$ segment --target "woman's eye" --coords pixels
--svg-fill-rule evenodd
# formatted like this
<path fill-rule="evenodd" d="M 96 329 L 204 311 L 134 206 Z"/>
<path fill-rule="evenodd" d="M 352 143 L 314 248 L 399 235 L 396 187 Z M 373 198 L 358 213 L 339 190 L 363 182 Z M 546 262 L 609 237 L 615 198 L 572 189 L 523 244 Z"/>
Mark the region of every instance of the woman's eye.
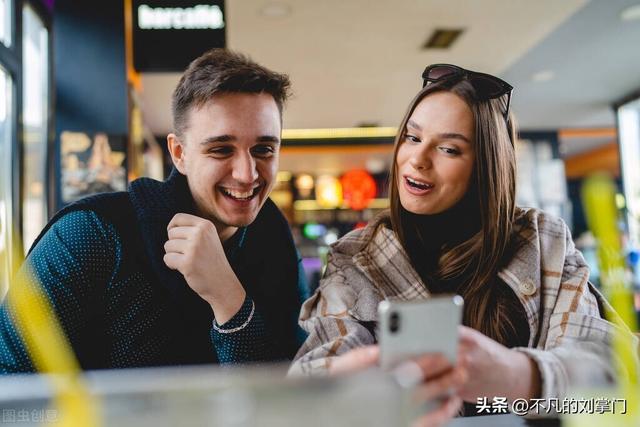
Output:
<path fill-rule="evenodd" d="M 406 134 L 405 136 L 405 140 L 408 141 L 416 143 L 421 141 L 420 140 L 419 138 L 415 136 L 410 134 Z"/>
<path fill-rule="evenodd" d="M 459 155 L 460 153 L 460 151 L 454 148 L 448 147 L 446 147 L 442 146 L 444 147 L 439 147 L 441 151 L 442 151 L 447 154 L 452 155 Z"/>

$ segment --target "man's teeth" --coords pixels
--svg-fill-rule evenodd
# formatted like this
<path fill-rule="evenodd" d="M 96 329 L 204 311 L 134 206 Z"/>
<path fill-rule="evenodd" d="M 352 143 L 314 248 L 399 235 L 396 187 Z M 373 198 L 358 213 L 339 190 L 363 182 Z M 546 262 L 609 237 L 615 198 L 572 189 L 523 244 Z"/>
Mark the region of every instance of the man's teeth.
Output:
<path fill-rule="evenodd" d="M 227 195 L 236 199 L 250 199 L 255 193 L 257 189 L 254 189 L 249 191 L 243 192 L 235 190 L 223 188 L 222 191 Z"/>
<path fill-rule="evenodd" d="M 427 189 L 432 187 L 432 185 L 419 182 L 407 177 L 407 181 L 413 186 L 423 189 Z"/>

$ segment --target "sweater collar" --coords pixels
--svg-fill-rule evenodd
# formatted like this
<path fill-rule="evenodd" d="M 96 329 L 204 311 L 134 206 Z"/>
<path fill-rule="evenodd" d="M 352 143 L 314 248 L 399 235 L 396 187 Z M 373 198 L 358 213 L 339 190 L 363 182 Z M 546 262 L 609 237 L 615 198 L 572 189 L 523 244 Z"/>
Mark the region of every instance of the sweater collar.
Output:
<path fill-rule="evenodd" d="M 377 215 L 364 229 L 360 230 L 350 239 L 338 243 L 339 249 L 351 254 L 356 267 L 361 270 L 385 297 L 402 300 L 428 296 L 429 292 L 391 226 L 390 214 L 388 210 Z M 539 268 L 541 260 L 540 238 L 544 232 L 539 229 L 537 221 L 531 219 L 523 209 L 517 209 L 514 222 L 514 233 L 521 242 L 517 251 L 503 268 L 498 271 L 498 276 L 520 296 L 520 284 L 528 280 L 539 288 L 541 280 Z"/>
<path fill-rule="evenodd" d="M 181 273 L 167 267 L 163 259 L 165 253 L 164 245 L 168 238 L 167 226 L 176 213 L 185 213 L 195 215 L 195 208 L 186 177 L 174 168 L 168 178 L 163 182 L 147 178 L 140 178 L 132 182 L 129 187 L 130 198 L 135 212 L 138 224 L 142 233 L 144 250 L 150 265 L 152 272 L 162 285 L 166 287 L 173 293 L 191 298 L 196 295 L 186 283 Z M 227 257 L 232 260 L 238 252 L 244 241 L 246 227 L 242 227 L 223 244 Z"/>
<path fill-rule="evenodd" d="M 453 247 L 470 238 L 481 229 L 481 223 L 477 192 L 472 189 L 452 207 L 440 213 L 428 215 L 414 214 L 401 207 L 401 217 L 407 245 L 411 256 L 421 258 L 425 256 L 432 256 L 437 258 L 443 249 Z"/>

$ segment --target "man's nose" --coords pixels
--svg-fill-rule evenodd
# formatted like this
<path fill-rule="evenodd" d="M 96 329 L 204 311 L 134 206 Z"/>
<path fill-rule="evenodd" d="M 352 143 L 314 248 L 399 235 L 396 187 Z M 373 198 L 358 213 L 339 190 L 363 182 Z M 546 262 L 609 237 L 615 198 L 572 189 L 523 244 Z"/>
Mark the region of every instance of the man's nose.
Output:
<path fill-rule="evenodd" d="M 253 157 L 250 153 L 239 153 L 234 162 L 233 167 L 232 176 L 237 182 L 245 184 L 250 184 L 254 182 L 258 179 L 258 174 L 257 172 L 255 159 Z"/>

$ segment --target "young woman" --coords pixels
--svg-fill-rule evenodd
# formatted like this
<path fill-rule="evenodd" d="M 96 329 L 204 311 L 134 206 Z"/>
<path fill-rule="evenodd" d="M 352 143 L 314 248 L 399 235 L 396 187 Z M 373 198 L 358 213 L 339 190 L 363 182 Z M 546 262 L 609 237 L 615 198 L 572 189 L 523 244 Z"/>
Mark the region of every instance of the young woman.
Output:
<path fill-rule="evenodd" d="M 390 180 L 390 208 L 363 228 L 349 233 L 332 246 L 326 271 L 317 293 L 302 306 L 301 325 L 309 334 L 292 367 L 292 372 L 311 374 L 346 370 L 344 364 L 362 367 L 376 363 L 376 348 L 368 349 L 369 358 L 362 358 L 363 350 L 350 355 L 349 350 L 375 344 L 376 308 L 382 299 L 411 300 L 442 293 L 456 293 L 464 297 L 464 327 L 460 328 L 460 357 L 469 375 L 458 375 L 458 397 L 474 404 L 479 397 L 536 398 L 562 397 L 570 380 L 571 364 L 581 361 L 588 364 L 591 374 L 606 378 L 613 374 L 607 347 L 614 325 L 601 316 L 607 303 L 589 282 L 589 270 L 581 254 L 576 249 L 564 221 L 536 209 L 523 209 L 515 206 L 515 135 L 509 109 L 512 87 L 496 77 L 445 64 L 429 65 L 423 74 L 424 87 L 411 102 L 396 137 Z"/>

